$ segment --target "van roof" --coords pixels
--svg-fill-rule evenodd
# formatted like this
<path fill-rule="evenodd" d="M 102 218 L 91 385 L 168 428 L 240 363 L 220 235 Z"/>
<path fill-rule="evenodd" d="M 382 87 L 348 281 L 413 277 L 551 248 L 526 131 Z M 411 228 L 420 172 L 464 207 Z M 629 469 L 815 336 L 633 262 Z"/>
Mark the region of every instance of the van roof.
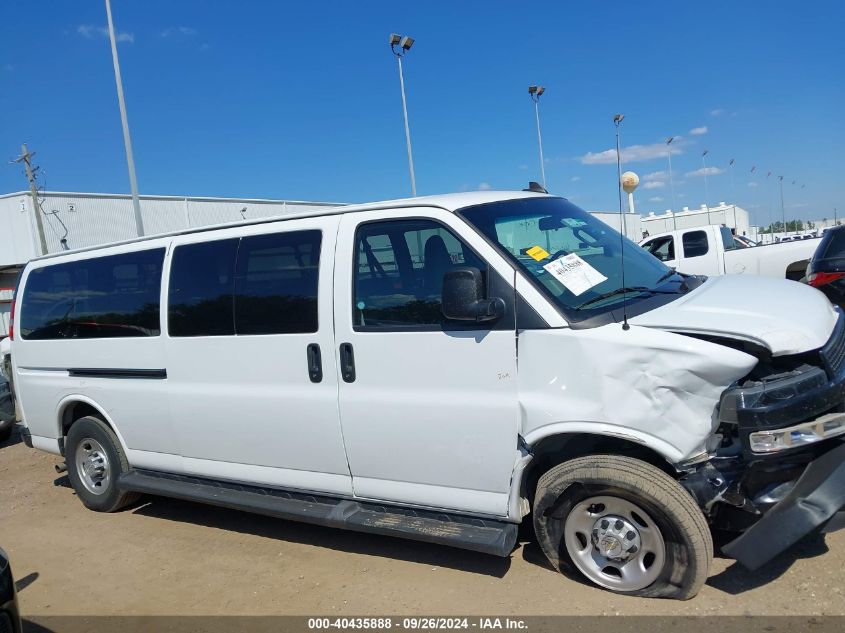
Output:
<path fill-rule="evenodd" d="M 524 191 L 475 191 L 469 192 L 444 194 L 367 203 L 333 206 L 279 216 L 189 228 L 177 231 L 147 235 L 136 238 L 42 255 L 31 261 L 39 261 L 84 252 L 137 243 L 174 236 L 219 230 L 242 226 L 265 224 L 308 217 L 342 214 L 374 210 L 419 207 L 431 207 L 453 212 L 466 207 L 493 202 L 533 197 L 551 197 L 546 194 Z"/>

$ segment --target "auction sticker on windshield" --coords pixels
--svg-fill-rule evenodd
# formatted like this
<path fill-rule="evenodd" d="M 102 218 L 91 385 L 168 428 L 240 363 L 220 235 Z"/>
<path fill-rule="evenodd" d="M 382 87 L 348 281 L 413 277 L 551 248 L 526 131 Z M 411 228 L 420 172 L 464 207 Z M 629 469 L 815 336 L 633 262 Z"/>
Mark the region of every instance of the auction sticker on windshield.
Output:
<path fill-rule="evenodd" d="M 608 279 L 574 252 L 561 257 L 542 267 L 551 274 L 575 296 L 579 296 L 591 288 Z"/>

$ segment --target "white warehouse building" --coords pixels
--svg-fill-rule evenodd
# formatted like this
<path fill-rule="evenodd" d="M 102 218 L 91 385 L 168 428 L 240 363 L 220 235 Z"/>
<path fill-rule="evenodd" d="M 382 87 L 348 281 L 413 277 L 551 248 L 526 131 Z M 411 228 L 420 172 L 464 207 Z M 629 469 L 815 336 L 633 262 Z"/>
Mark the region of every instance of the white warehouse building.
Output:
<path fill-rule="evenodd" d="M 758 227 L 750 225 L 748 211 L 737 205 L 720 202 L 719 205 L 707 207 L 703 205 L 695 210 L 685 206 L 681 211 L 675 212 L 668 210 L 662 214 L 650 213 L 642 218 L 642 231 L 652 235 L 676 229 L 685 229 L 699 226 L 714 225 L 724 225 L 736 230 L 736 234 L 745 235 L 752 239 L 757 240 Z"/>

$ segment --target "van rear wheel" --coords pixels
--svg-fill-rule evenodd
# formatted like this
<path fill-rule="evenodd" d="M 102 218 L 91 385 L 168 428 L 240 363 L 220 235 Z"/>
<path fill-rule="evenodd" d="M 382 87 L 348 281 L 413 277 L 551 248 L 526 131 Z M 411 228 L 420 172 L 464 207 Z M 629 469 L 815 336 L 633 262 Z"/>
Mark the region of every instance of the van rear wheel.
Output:
<path fill-rule="evenodd" d="M 541 477 L 537 485 L 533 511 L 535 532 L 540 546 L 551 563 L 559 570 L 576 570 L 594 584 L 619 593 L 636 596 L 687 599 L 695 596 L 707 578 L 713 551 L 712 538 L 704 516 L 692 498 L 676 481 L 654 466 L 637 459 L 613 455 L 597 455 L 573 459 L 551 469 Z"/>
<path fill-rule="evenodd" d="M 140 496 L 136 493 L 120 492 L 117 484 L 119 475 L 129 470 L 128 462 L 117 438 L 111 429 L 101 420 L 92 416 L 86 416 L 73 423 L 67 435 L 65 451 L 69 479 L 77 495 L 85 506 L 92 510 L 103 512 L 114 512 L 132 503 Z"/>

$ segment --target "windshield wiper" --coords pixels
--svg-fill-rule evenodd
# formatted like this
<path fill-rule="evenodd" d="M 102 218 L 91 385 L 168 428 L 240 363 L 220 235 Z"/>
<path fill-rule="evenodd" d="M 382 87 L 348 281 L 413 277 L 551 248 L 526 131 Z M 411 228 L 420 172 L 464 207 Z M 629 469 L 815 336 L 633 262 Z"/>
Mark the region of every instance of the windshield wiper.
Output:
<path fill-rule="evenodd" d="M 580 309 L 592 304 L 624 293 L 633 292 L 648 293 L 652 295 L 659 294 L 680 294 L 676 291 L 664 291 L 644 286 L 633 286 L 631 287 L 623 287 L 602 294 L 592 298 L 575 307 L 575 309 Z"/>
<path fill-rule="evenodd" d="M 671 277 L 679 273 L 673 268 L 670 268 L 670 270 L 659 278 L 656 282 L 656 284 L 660 284 L 662 282 L 667 280 Z"/>
<path fill-rule="evenodd" d="M 659 292 L 644 286 L 635 286 L 633 287 L 623 287 L 603 293 L 584 302 L 575 307 L 575 309 L 580 309 L 589 305 L 620 294 L 631 292 Z"/>

